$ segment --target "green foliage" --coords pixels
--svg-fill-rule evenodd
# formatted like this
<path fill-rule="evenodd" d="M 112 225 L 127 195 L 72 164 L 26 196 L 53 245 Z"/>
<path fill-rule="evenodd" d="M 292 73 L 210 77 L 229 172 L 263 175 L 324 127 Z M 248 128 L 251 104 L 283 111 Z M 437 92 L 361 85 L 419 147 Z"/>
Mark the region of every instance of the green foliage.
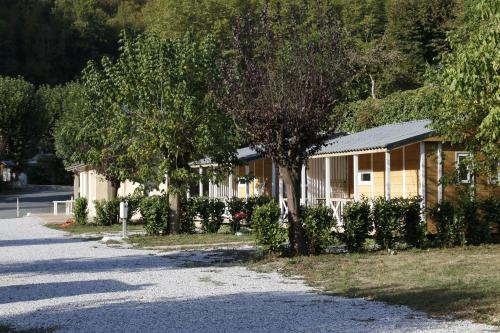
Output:
<path fill-rule="evenodd" d="M 500 37 L 500 5 L 499 1 L 479 0 L 465 0 L 463 7 L 463 25 L 448 37 L 451 47 L 451 51 L 442 57 L 442 68 L 432 73 L 433 79 L 440 89 L 440 93 L 442 97 L 442 107 L 434 116 L 434 126 L 446 139 L 464 146 L 468 151 L 472 152 L 475 159 L 475 167 L 494 174 L 498 172 L 497 164 L 500 159 L 500 147 L 499 143 L 500 133 L 500 82 L 498 68 L 500 61 Z"/>
<path fill-rule="evenodd" d="M 118 223 L 119 217 L 119 209 L 120 201 L 117 199 L 106 200 L 104 199 L 102 200 L 98 200 L 94 201 L 94 208 L 95 206 L 96 215 L 94 219 L 94 223 L 101 225 L 105 225 L 109 226 Z"/>
<path fill-rule="evenodd" d="M 180 233 L 193 234 L 196 232 L 195 219 L 198 214 L 198 209 L 197 200 L 194 198 L 184 198 L 182 205 L 182 214 L 180 224 Z"/>
<path fill-rule="evenodd" d="M 441 246 L 450 247 L 457 245 L 465 245 L 465 227 L 463 224 L 464 221 L 455 217 L 455 208 L 452 203 L 445 201 L 442 202 L 437 204 L 429 209 L 429 216 L 433 219 L 436 224 L 438 232 L 437 236 Z"/>
<path fill-rule="evenodd" d="M 42 135 L 47 127 L 47 119 L 38 104 L 34 86 L 20 78 L 0 77 L 0 158 L 5 159 L 11 159 L 17 162 L 21 162 L 26 158 L 32 157 L 34 153 Z"/>
<path fill-rule="evenodd" d="M 420 217 L 421 208 L 420 207 L 421 199 L 418 197 L 405 199 L 403 198 L 398 198 L 387 200 L 383 197 L 374 199 L 371 213 L 371 217 L 375 231 L 375 241 L 381 248 L 388 249 L 394 248 L 395 243 L 404 241 L 411 246 L 418 247 L 422 245 L 425 233 L 425 227 Z"/>
<path fill-rule="evenodd" d="M 167 226 L 168 220 L 169 209 L 168 208 L 168 197 L 165 195 L 158 196 L 146 196 L 141 199 L 139 206 L 139 210 L 145 224 L 144 228 L 149 235 L 159 235 L 165 231 Z"/>
<path fill-rule="evenodd" d="M 210 218 L 207 220 L 203 220 L 203 224 L 202 226 L 204 231 L 210 233 L 217 233 L 221 226 L 223 222 L 223 216 L 225 208 L 225 202 L 220 199 L 217 198 L 209 200 L 209 214 Z"/>
<path fill-rule="evenodd" d="M 335 107 L 333 114 L 334 117 L 341 112 L 346 114 L 340 126 L 341 130 L 349 132 L 356 132 L 383 125 L 400 122 L 430 118 L 439 106 L 439 96 L 436 88 L 428 86 L 419 89 L 397 92 L 392 94 L 382 99 L 376 99 L 370 98 Z"/>
<path fill-rule="evenodd" d="M 280 210 L 279 205 L 274 201 L 269 202 L 269 203 L 256 207 L 253 216 L 253 226 L 255 230 L 257 244 L 265 247 L 270 252 L 281 252 L 283 244 L 287 238 L 287 232 L 285 228 L 281 227 L 280 222 Z"/>
<path fill-rule="evenodd" d="M 375 231 L 375 240 L 378 245 L 384 249 L 390 249 L 394 248 L 395 243 L 399 240 L 402 227 L 401 214 L 399 207 L 396 200 L 387 200 L 383 197 L 379 197 L 374 200 L 371 215 L 371 217 Z"/>
<path fill-rule="evenodd" d="M 479 204 L 480 212 L 481 216 L 482 224 L 486 225 L 500 233 L 500 197 L 491 197 L 481 201 Z"/>
<path fill-rule="evenodd" d="M 426 229 L 425 222 L 421 218 L 422 209 L 421 208 L 421 203 L 422 199 L 419 197 L 412 197 L 414 198 L 402 199 L 396 199 L 399 205 L 399 209 L 401 210 L 403 222 L 403 237 L 406 243 L 407 244 L 414 247 L 420 247 L 423 245 L 425 236 Z"/>
<path fill-rule="evenodd" d="M 73 175 L 65 170 L 63 162 L 60 159 L 53 155 L 40 155 L 36 161 L 36 164 L 28 166 L 27 174 L 30 184 L 39 184 L 44 185 L 48 184 L 63 185 L 73 185 Z"/>
<path fill-rule="evenodd" d="M 402 89 L 413 89 L 423 84 L 425 71 L 428 64 L 436 64 L 438 56 L 449 48 L 446 39 L 446 34 L 453 26 L 458 1 L 454 0 L 388 0 L 386 5 L 387 17 L 386 35 L 387 41 L 391 48 L 398 51 L 404 56 L 404 60 L 397 65 L 400 69 L 395 83 Z"/>
<path fill-rule="evenodd" d="M 350 202 L 344 207 L 343 217 L 344 231 L 341 236 L 342 239 L 345 243 L 349 251 L 358 251 L 362 249 L 364 243 L 372 228 L 370 216 L 370 203 L 365 199 L 358 201 Z"/>
<path fill-rule="evenodd" d="M 240 227 L 240 222 L 241 222 L 239 218 L 237 218 L 236 214 L 244 214 L 246 220 L 248 221 L 248 217 L 246 214 L 245 204 L 245 200 L 241 198 L 236 197 L 232 197 L 228 202 L 228 207 L 231 218 L 231 229 L 233 233 L 235 233 L 239 231 Z"/>
<path fill-rule="evenodd" d="M 262 205 L 264 205 L 274 200 L 270 197 L 266 196 L 259 196 L 255 197 L 249 197 L 245 204 L 245 208 L 246 220 L 250 222 L 251 223 L 253 223 L 253 213 L 256 208 Z"/>
<path fill-rule="evenodd" d="M 88 211 L 88 202 L 86 198 L 82 197 L 78 198 L 76 198 L 73 204 L 73 213 L 76 223 L 83 225 L 87 223 Z"/>
<path fill-rule="evenodd" d="M 337 222 L 334 216 L 331 208 L 324 206 L 313 208 L 305 208 L 302 215 L 305 239 L 309 254 L 320 254 L 324 252 L 328 246 L 332 244 L 333 240 L 333 229 L 336 225 Z"/>

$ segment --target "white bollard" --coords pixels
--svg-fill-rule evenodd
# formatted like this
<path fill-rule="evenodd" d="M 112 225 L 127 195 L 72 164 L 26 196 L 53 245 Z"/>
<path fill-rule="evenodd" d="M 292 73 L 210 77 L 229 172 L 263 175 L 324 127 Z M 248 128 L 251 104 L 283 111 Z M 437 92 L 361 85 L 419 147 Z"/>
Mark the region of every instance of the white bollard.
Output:
<path fill-rule="evenodd" d="M 122 223 L 122 237 L 125 238 L 128 236 L 127 227 L 128 207 L 128 203 L 126 202 L 120 202 L 120 212 L 119 217 Z"/>
<path fill-rule="evenodd" d="M 17 214 L 17 218 L 21 217 L 20 216 L 20 210 L 19 201 L 19 197 L 17 197 L 17 204 L 16 206 L 17 210 L 16 208 Z"/>

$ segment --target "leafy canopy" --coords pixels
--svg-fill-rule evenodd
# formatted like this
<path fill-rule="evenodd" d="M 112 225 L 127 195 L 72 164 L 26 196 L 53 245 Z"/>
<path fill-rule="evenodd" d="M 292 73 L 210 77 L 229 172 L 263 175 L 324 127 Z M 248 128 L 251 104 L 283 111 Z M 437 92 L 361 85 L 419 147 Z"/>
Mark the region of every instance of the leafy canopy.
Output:
<path fill-rule="evenodd" d="M 465 14 L 464 25 L 448 37 L 451 47 L 451 51 L 442 57 L 442 69 L 435 71 L 435 80 L 439 87 L 442 98 L 442 107 L 436 115 L 434 122 L 434 127 L 450 141 L 464 145 L 467 149 L 475 154 L 477 165 L 489 168 L 493 167 L 495 173 L 500 157 L 500 44 L 500 3 L 496 1 L 489 1 L 485 0 L 475 1 L 470 0 L 465 2 Z"/>

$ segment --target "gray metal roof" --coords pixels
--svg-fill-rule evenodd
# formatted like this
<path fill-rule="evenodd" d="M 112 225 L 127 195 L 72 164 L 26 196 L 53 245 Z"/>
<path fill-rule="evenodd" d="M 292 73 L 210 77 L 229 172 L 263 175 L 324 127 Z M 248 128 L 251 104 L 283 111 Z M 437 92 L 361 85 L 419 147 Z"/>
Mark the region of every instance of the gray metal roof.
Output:
<path fill-rule="evenodd" d="M 430 120 L 418 120 L 394 124 L 384 125 L 337 138 L 327 141 L 326 145 L 317 152 L 316 155 L 342 153 L 366 150 L 383 149 L 393 149 L 401 146 L 419 141 L 435 134 L 434 130 L 429 128 Z"/>
<path fill-rule="evenodd" d="M 261 158 L 261 155 L 254 150 L 249 147 L 243 147 L 245 148 L 241 148 L 236 151 L 237 158 L 243 161 L 248 162 Z M 212 164 L 212 162 L 210 158 L 206 158 L 193 162 L 192 165 L 208 165 Z"/>

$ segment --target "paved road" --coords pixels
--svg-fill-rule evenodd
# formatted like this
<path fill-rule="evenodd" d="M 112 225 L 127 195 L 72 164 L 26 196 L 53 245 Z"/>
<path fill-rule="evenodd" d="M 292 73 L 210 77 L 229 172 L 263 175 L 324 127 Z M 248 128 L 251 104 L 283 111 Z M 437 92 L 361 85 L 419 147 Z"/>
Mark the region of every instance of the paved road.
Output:
<path fill-rule="evenodd" d="M 68 186 L 30 186 L 30 187 L 16 194 L 0 195 L 0 218 L 16 218 L 16 203 L 18 196 L 20 201 L 20 216 L 24 216 L 28 213 L 51 213 L 53 210 L 53 201 L 65 200 L 69 200 L 73 194 L 73 188 Z M 60 206 L 62 211 L 63 207 L 64 206 Z"/>
<path fill-rule="evenodd" d="M 190 332 L 375 332 L 491 332 L 491 327 L 460 321 L 435 320 L 402 306 L 390 306 L 377 302 L 320 295 L 297 279 L 285 278 L 277 274 L 256 273 L 236 264 L 229 254 L 218 251 L 193 251 L 161 253 L 141 250 L 110 248 L 98 242 L 66 237 L 63 232 L 45 228 L 34 218 L 0 220 L 0 326 L 7 325 L 20 329 L 49 327 L 58 332 Z"/>

